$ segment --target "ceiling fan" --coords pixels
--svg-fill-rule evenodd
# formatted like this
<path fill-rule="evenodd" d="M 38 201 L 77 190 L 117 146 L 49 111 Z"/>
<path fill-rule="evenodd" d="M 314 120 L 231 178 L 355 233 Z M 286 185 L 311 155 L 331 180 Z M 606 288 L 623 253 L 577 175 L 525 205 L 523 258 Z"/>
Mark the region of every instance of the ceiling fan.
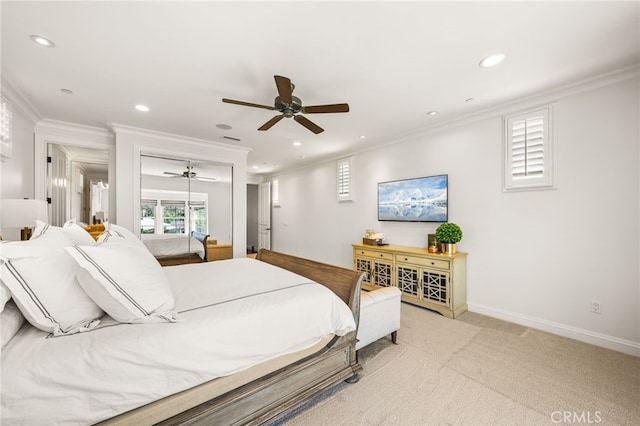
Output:
<path fill-rule="evenodd" d="M 175 178 L 188 178 L 196 180 L 202 180 L 215 181 L 217 178 L 200 176 L 193 170 L 193 166 L 189 165 L 185 171 L 181 173 L 179 173 L 164 171 L 163 174 L 168 175 Z"/>
<path fill-rule="evenodd" d="M 274 99 L 274 106 L 269 106 L 223 98 L 222 102 L 265 109 L 278 111 L 283 113 L 275 116 L 261 126 L 258 130 L 265 131 L 269 129 L 284 117 L 291 118 L 305 127 L 313 133 L 318 134 L 324 131 L 323 129 L 304 116 L 299 114 L 332 113 L 340 113 L 349 111 L 349 105 L 346 103 L 309 106 L 303 106 L 300 98 L 292 95 L 295 86 L 289 78 L 276 75 L 274 77 L 278 92 L 278 96 Z"/>

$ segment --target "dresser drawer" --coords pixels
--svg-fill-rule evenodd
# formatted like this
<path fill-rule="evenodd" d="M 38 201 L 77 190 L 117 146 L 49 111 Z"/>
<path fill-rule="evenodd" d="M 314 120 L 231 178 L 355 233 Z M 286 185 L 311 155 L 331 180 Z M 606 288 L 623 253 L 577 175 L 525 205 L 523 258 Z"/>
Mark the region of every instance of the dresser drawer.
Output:
<path fill-rule="evenodd" d="M 393 254 L 391 253 L 382 252 L 370 250 L 362 249 L 357 249 L 353 252 L 358 256 L 363 256 L 375 258 L 379 259 L 383 259 L 392 261 L 393 259 Z"/>
<path fill-rule="evenodd" d="M 450 260 L 428 258 L 401 254 L 396 254 L 396 262 L 408 263 L 411 264 L 429 267 L 440 269 L 449 270 L 450 266 Z"/>

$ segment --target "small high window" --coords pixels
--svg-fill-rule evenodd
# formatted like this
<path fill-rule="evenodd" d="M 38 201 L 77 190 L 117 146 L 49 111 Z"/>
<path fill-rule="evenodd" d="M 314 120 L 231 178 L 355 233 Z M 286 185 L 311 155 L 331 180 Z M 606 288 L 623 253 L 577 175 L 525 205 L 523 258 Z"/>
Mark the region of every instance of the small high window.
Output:
<path fill-rule="evenodd" d="M 504 118 L 504 190 L 509 191 L 539 189 L 549 189 L 554 188 L 554 171 L 552 117 L 552 106 L 541 108 L 506 116 Z"/>
<path fill-rule="evenodd" d="M 337 197 L 339 202 L 344 201 L 353 201 L 352 186 L 352 158 L 345 158 L 337 161 Z"/>

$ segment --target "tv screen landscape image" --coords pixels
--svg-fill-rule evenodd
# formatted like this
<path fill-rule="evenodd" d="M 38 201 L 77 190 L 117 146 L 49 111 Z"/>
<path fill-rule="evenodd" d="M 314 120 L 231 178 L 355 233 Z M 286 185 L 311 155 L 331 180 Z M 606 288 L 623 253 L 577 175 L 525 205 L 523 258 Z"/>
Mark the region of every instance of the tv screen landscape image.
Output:
<path fill-rule="evenodd" d="M 378 221 L 431 222 L 448 222 L 448 175 L 432 176 L 378 183 Z"/>

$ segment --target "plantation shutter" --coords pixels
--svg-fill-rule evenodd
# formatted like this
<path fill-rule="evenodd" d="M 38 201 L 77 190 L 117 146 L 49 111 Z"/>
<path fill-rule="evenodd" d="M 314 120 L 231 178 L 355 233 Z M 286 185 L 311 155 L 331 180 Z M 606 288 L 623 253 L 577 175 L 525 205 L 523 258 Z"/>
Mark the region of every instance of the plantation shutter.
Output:
<path fill-rule="evenodd" d="M 505 167 L 504 190 L 538 189 L 553 186 L 553 169 L 550 112 L 552 108 L 548 107 L 521 114 L 505 117 Z"/>
<path fill-rule="evenodd" d="M 511 172 L 514 179 L 543 176 L 544 170 L 544 116 L 536 116 L 512 122 L 512 159 Z"/>
<path fill-rule="evenodd" d="M 351 187 L 352 175 L 352 171 L 351 158 L 346 159 L 338 160 L 337 165 L 337 189 L 338 201 L 347 201 L 352 200 L 352 191 Z"/>

